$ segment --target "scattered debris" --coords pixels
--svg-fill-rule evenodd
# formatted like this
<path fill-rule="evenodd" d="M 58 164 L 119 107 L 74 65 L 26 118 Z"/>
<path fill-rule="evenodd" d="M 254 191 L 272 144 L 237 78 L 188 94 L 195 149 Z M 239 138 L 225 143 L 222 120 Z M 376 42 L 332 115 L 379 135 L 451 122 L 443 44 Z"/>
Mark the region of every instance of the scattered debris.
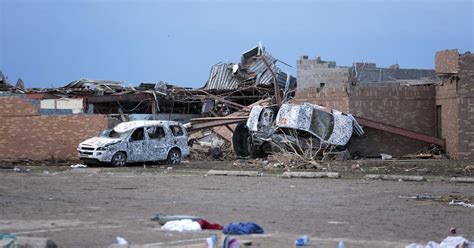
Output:
<path fill-rule="evenodd" d="M 340 178 L 340 177 L 339 173 L 333 172 L 284 172 L 281 177 L 286 178 L 331 178 L 335 179 Z"/>
<path fill-rule="evenodd" d="M 166 222 L 170 221 L 181 220 L 186 219 L 191 220 L 196 222 L 201 220 L 202 218 L 197 216 L 185 215 L 169 215 L 157 214 L 156 216 L 151 219 L 151 220 L 156 221 L 158 221 L 160 225 L 164 225 Z"/>
<path fill-rule="evenodd" d="M 474 204 L 463 202 L 465 201 L 461 201 L 451 200 L 453 201 L 449 202 L 449 205 L 457 205 L 469 208 L 474 208 Z"/>
<path fill-rule="evenodd" d="M 259 172 L 257 171 L 237 171 L 219 170 L 211 170 L 205 175 L 210 176 L 239 176 L 252 177 L 256 177 L 260 176 Z M 262 175 L 263 177 L 263 174 Z"/>
<path fill-rule="evenodd" d="M 212 230 L 222 230 L 223 228 L 224 227 L 219 224 L 215 223 L 210 223 L 207 221 L 203 219 L 200 219 L 198 222 L 203 230 L 207 229 Z"/>
<path fill-rule="evenodd" d="M 425 181 L 425 179 L 423 176 L 419 176 L 399 175 L 395 175 L 377 174 L 368 174 L 364 176 L 364 179 L 379 180 L 385 180 L 404 181 Z"/>
<path fill-rule="evenodd" d="M 452 182 L 461 183 L 474 183 L 474 178 L 472 177 L 453 177 L 449 180 Z"/>
<path fill-rule="evenodd" d="M 179 220 L 175 220 L 167 221 L 161 228 L 161 230 L 170 231 L 176 231 L 180 232 L 187 231 L 200 231 L 202 230 L 201 225 L 197 222 L 190 219 L 183 219 Z"/>
<path fill-rule="evenodd" d="M 305 235 L 298 237 L 295 241 L 295 245 L 298 246 L 305 246 L 309 245 L 310 241 L 309 237 L 306 235 Z"/>
<path fill-rule="evenodd" d="M 235 158 L 234 157 L 230 147 L 232 145 L 224 139 L 211 129 L 207 130 L 203 130 L 196 132 L 192 133 L 188 142 L 190 145 L 190 157 L 194 160 L 200 161 L 205 160 L 209 158 L 221 160 L 226 160 Z"/>
<path fill-rule="evenodd" d="M 14 167 L 14 169 L 12 169 L 16 172 L 21 173 L 28 173 L 32 170 L 29 168 L 24 168 L 18 167 Z"/>
<path fill-rule="evenodd" d="M 116 239 L 116 244 L 121 245 L 128 245 L 129 243 L 127 240 L 119 236 L 117 236 Z"/>
<path fill-rule="evenodd" d="M 439 200 L 443 198 L 441 197 L 437 197 L 429 195 L 417 195 L 415 196 L 399 196 L 399 198 L 406 199 L 425 200 Z"/>
<path fill-rule="evenodd" d="M 457 247 L 462 248 L 474 248 L 474 243 L 468 240 L 461 236 L 450 236 L 446 238 L 440 243 L 439 244 L 433 241 L 428 242 L 426 246 L 414 243 L 407 246 L 405 247 L 408 248 L 446 248 L 450 247 L 457 248 Z"/>
<path fill-rule="evenodd" d="M 352 116 L 344 114 L 340 111 L 328 109 L 318 105 L 308 103 L 298 104 L 283 103 L 281 106 L 276 105 L 264 106 L 253 106 L 246 123 L 236 127 L 236 132 L 240 135 L 234 137 L 234 149 L 237 156 L 244 157 L 263 157 L 269 154 L 279 153 L 283 156 L 274 156 L 275 160 L 281 158 L 279 162 L 289 167 L 293 164 L 301 166 L 318 168 L 321 160 L 327 160 L 337 158 L 348 158 L 350 157 L 344 147 L 355 132 L 358 136 L 363 134 L 362 128 Z"/>
<path fill-rule="evenodd" d="M 210 248 L 218 248 L 222 247 L 223 248 L 238 248 L 244 246 L 244 247 L 250 245 L 249 241 L 245 242 L 241 242 L 235 238 L 219 233 L 220 234 L 215 234 L 212 236 L 206 239 L 207 247 Z"/>
<path fill-rule="evenodd" d="M 381 159 L 384 160 L 391 160 L 392 158 L 392 156 L 391 155 L 382 153 L 383 154 L 379 154 L 381 155 Z"/>
<path fill-rule="evenodd" d="M 345 245 L 343 241 L 340 241 L 338 244 L 338 248 L 345 248 Z"/>
<path fill-rule="evenodd" d="M 55 248 L 59 247 L 55 242 L 50 239 L 46 238 L 32 237 L 22 236 L 18 236 L 14 234 L 10 233 L 0 233 L 0 247 L 5 248 L 35 247 L 48 248 Z"/>
<path fill-rule="evenodd" d="M 87 165 L 83 164 L 75 164 L 70 166 L 72 168 L 87 168 Z"/>
<path fill-rule="evenodd" d="M 15 234 L 7 233 L 0 233 L 0 247 L 10 248 L 17 247 L 16 244 L 16 242 L 17 238 Z"/>
<path fill-rule="evenodd" d="M 224 227 L 222 231 L 225 234 L 237 235 L 254 234 L 260 234 L 264 233 L 264 229 L 257 224 L 252 222 L 244 222 L 246 223 L 240 222 L 242 223 L 231 223 Z"/>
<path fill-rule="evenodd" d="M 403 158 L 414 159 L 447 159 L 446 153 L 445 152 L 441 146 L 433 144 L 430 144 L 429 146 L 422 149 L 413 154 L 411 154 L 403 156 Z"/>

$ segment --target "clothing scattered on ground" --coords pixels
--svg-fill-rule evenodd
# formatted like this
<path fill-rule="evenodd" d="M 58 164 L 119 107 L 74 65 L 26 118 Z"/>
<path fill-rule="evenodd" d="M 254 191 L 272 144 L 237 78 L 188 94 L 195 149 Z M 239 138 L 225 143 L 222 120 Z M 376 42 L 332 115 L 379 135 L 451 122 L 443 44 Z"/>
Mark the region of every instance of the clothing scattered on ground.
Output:
<path fill-rule="evenodd" d="M 205 229 L 218 230 L 222 230 L 223 228 L 224 227 L 219 224 L 215 223 L 210 223 L 207 221 L 203 219 L 199 220 L 198 223 L 202 226 L 200 227 L 204 230 Z"/>
<path fill-rule="evenodd" d="M 186 231 L 201 231 L 201 225 L 197 222 L 190 219 L 182 219 L 184 220 L 179 220 L 169 221 L 165 223 L 166 224 L 161 227 L 161 230 L 170 231 L 177 231 L 181 232 Z"/>
<path fill-rule="evenodd" d="M 151 220 L 157 221 L 162 225 L 164 225 L 166 222 L 171 221 L 177 220 L 190 219 L 193 221 L 198 221 L 202 218 L 201 217 L 188 215 L 168 215 L 158 214 L 153 218 Z"/>
<path fill-rule="evenodd" d="M 219 233 L 220 234 L 214 235 L 206 239 L 207 245 L 208 248 L 240 248 L 241 246 L 240 241 L 236 239 L 226 235 L 223 235 Z"/>
<path fill-rule="evenodd" d="M 264 230 L 257 224 L 252 222 L 248 222 L 246 223 L 231 223 L 225 227 L 223 229 L 223 233 L 226 234 L 242 235 L 249 234 L 260 234 L 264 233 Z"/>
<path fill-rule="evenodd" d="M 433 241 L 428 242 L 427 245 L 422 245 L 414 243 L 407 246 L 405 247 L 408 248 L 455 248 L 459 247 L 466 248 L 474 248 L 474 242 L 468 240 L 461 236 L 450 236 L 446 238 L 440 243 L 439 244 Z"/>

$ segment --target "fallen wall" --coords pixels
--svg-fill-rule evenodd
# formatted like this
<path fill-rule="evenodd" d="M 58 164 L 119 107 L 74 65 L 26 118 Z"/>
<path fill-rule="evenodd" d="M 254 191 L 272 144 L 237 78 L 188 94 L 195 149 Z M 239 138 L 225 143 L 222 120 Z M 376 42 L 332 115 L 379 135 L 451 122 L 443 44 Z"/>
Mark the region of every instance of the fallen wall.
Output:
<path fill-rule="evenodd" d="M 43 116 L 38 114 L 38 107 L 34 105 L 32 101 L 19 96 L 0 97 L 0 160 L 16 160 L 20 159 L 39 160 L 53 159 L 60 160 L 64 160 L 77 159 L 77 145 L 85 139 L 95 136 L 101 131 L 108 127 L 108 118 L 104 115 L 53 115 Z"/>

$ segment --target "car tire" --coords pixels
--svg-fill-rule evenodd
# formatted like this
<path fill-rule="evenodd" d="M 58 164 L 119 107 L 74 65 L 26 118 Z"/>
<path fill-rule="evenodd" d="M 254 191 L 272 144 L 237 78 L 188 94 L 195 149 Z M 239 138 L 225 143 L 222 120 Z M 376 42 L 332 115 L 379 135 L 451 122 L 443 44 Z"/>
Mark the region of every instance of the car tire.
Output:
<path fill-rule="evenodd" d="M 246 122 L 239 122 L 234 130 L 234 131 L 232 139 L 232 142 L 235 154 L 239 157 L 247 157 L 250 155 L 251 145 L 251 140 L 248 128 L 246 126 Z"/>
<path fill-rule="evenodd" d="M 126 165 L 127 161 L 127 157 L 125 153 L 123 152 L 116 152 L 112 158 L 111 162 L 112 166 L 117 167 L 124 167 Z"/>
<path fill-rule="evenodd" d="M 175 148 L 174 148 L 172 149 L 171 149 L 168 155 L 167 159 L 167 163 L 171 165 L 176 165 L 181 163 L 181 153 L 179 149 Z"/>

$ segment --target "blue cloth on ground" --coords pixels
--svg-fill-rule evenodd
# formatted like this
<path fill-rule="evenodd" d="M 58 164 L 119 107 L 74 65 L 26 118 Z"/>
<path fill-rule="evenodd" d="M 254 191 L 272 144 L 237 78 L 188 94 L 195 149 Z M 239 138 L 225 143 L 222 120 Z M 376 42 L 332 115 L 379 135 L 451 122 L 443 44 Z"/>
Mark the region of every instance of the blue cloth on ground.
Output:
<path fill-rule="evenodd" d="M 252 222 L 249 222 L 245 223 L 231 223 L 223 228 L 223 233 L 226 234 L 240 235 L 247 234 L 260 234 L 264 233 L 264 230 L 257 224 Z"/>

